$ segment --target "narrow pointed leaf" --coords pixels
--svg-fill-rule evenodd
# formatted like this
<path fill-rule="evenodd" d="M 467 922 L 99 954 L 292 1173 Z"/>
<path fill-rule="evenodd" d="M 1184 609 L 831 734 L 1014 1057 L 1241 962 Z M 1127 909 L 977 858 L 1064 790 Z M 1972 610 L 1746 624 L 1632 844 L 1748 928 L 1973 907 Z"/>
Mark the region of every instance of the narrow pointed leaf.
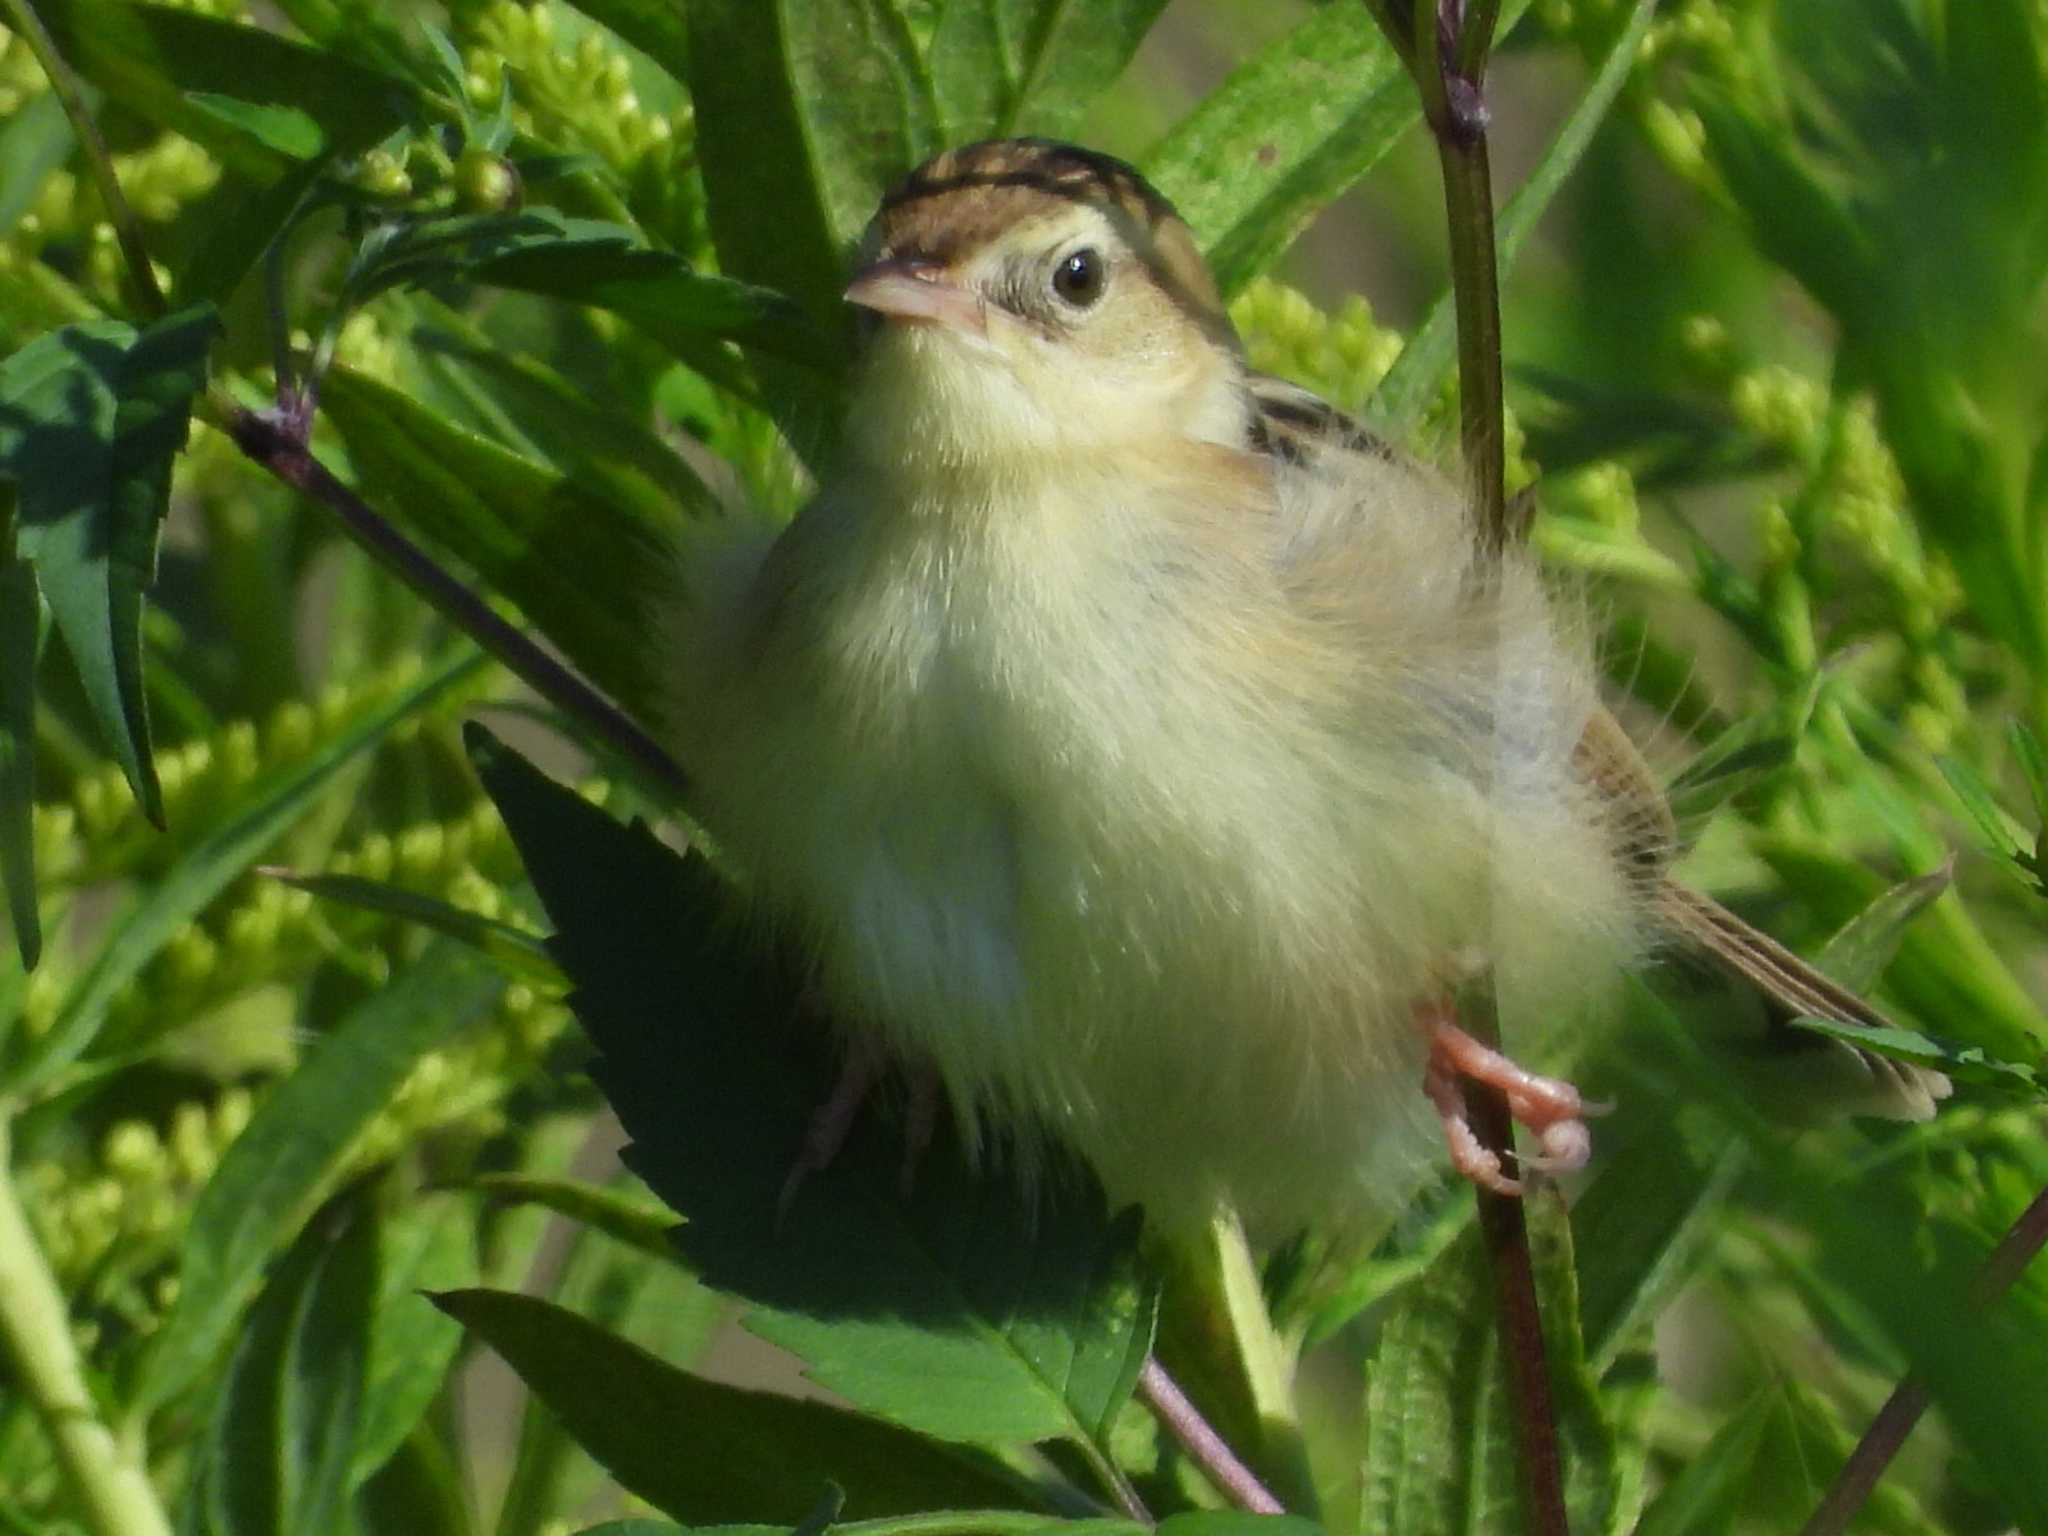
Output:
<path fill-rule="evenodd" d="M 0 474 L 17 483 L 17 552 L 30 564 L 80 678 L 100 729 L 151 821 L 162 823 L 161 797 L 150 755 L 140 639 L 142 597 L 154 574 L 157 533 L 168 502 L 172 460 L 185 442 L 192 397 L 204 382 L 206 354 L 220 326 L 212 307 L 202 304 L 170 316 L 139 332 L 118 321 L 84 322 L 41 336 L 0 364 Z"/>
<path fill-rule="evenodd" d="M 201 1375 L 236 1326 L 270 1258 L 291 1239 L 368 1121 L 386 1106 L 421 1054 L 485 1016 L 503 989 L 504 981 L 472 953 L 444 940 L 314 1046 L 298 1069 L 273 1089 L 199 1195 L 181 1250 L 179 1300 L 155 1339 L 136 1399 L 158 1404 Z"/>
<path fill-rule="evenodd" d="M 925 51 L 947 143 L 1024 134 L 1069 138 L 1094 99 L 1118 78 L 1164 5 L 1164 0 L 1095 0 L 1087 5 L 1064 0 L 957 0 L 941 9 Z"/>
<path fill-rule="evenodd" d="M 349 1480 L 356 1487 L 382 1467 L 412 1435 L 447 1384 L 447 1373 L 462 1342 L 462 1330 L 429 1302 L 424 1292 L 474 1283 L 476 1279 L 475 1234 L 476 1201 L 460 1192 L 435 1192 L 414 1197 L 381 1223 L 378 1291 L 372 1316 L 361 1417 Z"/>
<path fill-rule="evenodd" d="M 273 182 L 303 156 L 270 142 L 276 133 L 251 130 L 266 117 L 273 129 L 300 117 L 315 125 L 326 151 L 353 155 L 376 143 L 415 114 L 417 95 L 407 83 L 324 51 L 295 43 L 271 31 L 165 6 L 127 4 L 120 0 L 38 0 L 37 6 L 67 59 L 129 111 L 199 142 L 239 176 L 265 186 Z M 285 130 L 286 141 L 303 147 L 303 128 Z M 223 111 L 223 99 L 248 105 Z"/>
<path fill-rule="evenodd" d="M 578 1316 L 537 1298 L 497 1291 L 469 1290 L 437 1295 L 435 1303 L 494 1348 L 621 1485 L 678 1520 L 801 1520 L 830 1482 L 845 1490 L 848 1514 L 855 1518 L 912 1513 L 940 1506 L 1021 1508 L 1015 1489 L 976 1459 L 827 1405 L 712 1383 L 674 1368 Z"/>
<path fill-rule="evenodd" d="M 1144 169 L 1190 225 L 1208 256 L 1220 288 L 1228 298 L 1272 263 L 1321 208 L 1368 171 L 1419 118 L 1419 105 L 1405 71 L 1362 4 L 1325 5 L 1241 66 L 1143 158 Z"/>
<path fill-rule="evenodd" d="M 779 292 L 694 269 L 680 257 L 642 245 L 630 229 L 597 221 L 563 218 L 539 210 L 524 217 L 530 228 L 496 243 L 492 253 L 465 266 L 470 279 L 608 309 L 684 357 L 701 349 L 706 338 L 727 338 L 787 360 L 830 372 L 840 366 L 843 351 L 838 334 L 820 329 L 797 304 Z"/>
<path fill-rule="evenodd" d="M 354 876 L 304 875 L 271 867 L 260 872 L 323 900 L 397 917 L 454 938 L 495 961 L 508 974 L 555 992 L 566 985 L 540 938 L 512 925 L 399 886 Z"/>
<path fill-rule="evenodd" d="M 1775 1384 L 1758 1392 L 1751 1401 L 1731 1415 L 1707 1446 L 1677 1473 L 1646 1511 L 1633 1536 L 1726 1536 L 1733 1531 L 1764 1427 L 1768 1421 L 1768 1398 L 1776 1394 Z"/>
<path fill-rule="evenodd" d="M 120 917 L 113 922 L 94 957 L 67 994 L 56 1019 L 8 1087 L 24 1098 L 43 1088 L 88 1049 L 105 1020 L 108 1005 L 177 931 L 245 870 L 311 806 L 339 772 L 400 724 L 482 663 L 477 653 L 466 645 L 389 698 L 369 708 L 313 753 L 264 777 L 223 810 L 218 821 L 198 834 L 185 854 Z"/>
<path fill-rule="evenodd" d="M 845 259 L 887 185 L 939 147 L 938 111 L 928 74 L 899 7 L 856 0 L 698 0 L 690 9 L 690 85 L 712 229 L 722 267 L 736 278 L 790 294 L 824 327 L 843 327 L 839 294 L 845 283 Z"/>
<path fill-rule="evenodd" d="M 340 1198 L 308 1226 L 263 1290 L 236 1347 L 214 1417 L 206 1476 L 213 1526 L 225 1536 L 267 1536 L 280 1531 L 330 1531 L 340 1529 L 360 1419 L 377 1271 L 377 1224 L 371 1202 L 359 1193 Z"/>
<path fill-rule="evenodd" d="M 1846 924 L 1830 939 L 1816 958 L 1817 967 L 1856 992 L 1869 991 L 1896 953 L 1911 922 L 1953 884 L 1953 858 L 1940 868 L 1889 888 Z"/>
<path fill-rule="evenodd" d="M 33 863 L 34 753 L 34 689 L 47 619 L 28 563 L 0 551 L 0 883 L 4 883 L 16 945 L 25 971 L 34 969 L 42 947 Z"/>
<path fill-rule="evenodd" d="M 624 1244 L 671 1263 L 678 1257 L 672 1238 L 677 1224 L 673 1212 L 653 1202 L 612 1189 L 575 1180 L 512 1174 L 485 1175 L 471 1181 L 469 1186 L 496 1201 L 537 1205 L 602 1232 Z"/>

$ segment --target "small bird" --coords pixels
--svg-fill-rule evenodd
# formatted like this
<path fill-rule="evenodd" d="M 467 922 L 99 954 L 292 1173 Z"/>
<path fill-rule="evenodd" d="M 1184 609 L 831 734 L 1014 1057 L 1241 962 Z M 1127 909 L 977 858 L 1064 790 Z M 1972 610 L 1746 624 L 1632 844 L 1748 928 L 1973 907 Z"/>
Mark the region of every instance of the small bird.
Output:
<path fill-rule="evenodd" d="M 837 468 L 786 529 L 741 532 L 685 573 L 694 598 L 675 621 L 668 732 L 699 787 L 693 809 L 757 902 L 816 955 L 819 992 L 857 1045 L 933 1071 L 971 1141 L 1000 1139 L 1028 1163 L 1047 1137 L 1083 1153 L 1111 1191 L 1171 1226 L 1201 1221 L 1226 1204 L 1265 1235 L 1390 1211 L 1412 1187 L 1443 1124 L 1458 1166 L 1497 1189 L 1517 1187 L 1461 1125 L 1459 1077 L 1496 1081 L 1558 1167 L 1584 1161 L 1583 1109 L 1570 1085 L 1525 1073 L 1456 1030 L 1451 996 L 1488 972 L 1510 1029 L 1536 1037 L 1588 1014 L 1624 968 L 1667 948 L 1697 949 L 1750 979 L 1785 1011 L 1881 1023 L 1866 1004 L 1667 875 L 1677 841 L 1657 783 L 1597 696 L 1583 618 L 1552 594 L 1523 550 L 1486 554 L 1456 488 L 1297 388 L 1252 372 L 1189 229 L 1132 168 L 1108 156 L 1045 140 L 971 144 L 930 159 L 884 197 L 846 293 L 865 327 Z M 1945 1082 L 1866 1056 L 1899 1114 L 1926 1115 Z"/>

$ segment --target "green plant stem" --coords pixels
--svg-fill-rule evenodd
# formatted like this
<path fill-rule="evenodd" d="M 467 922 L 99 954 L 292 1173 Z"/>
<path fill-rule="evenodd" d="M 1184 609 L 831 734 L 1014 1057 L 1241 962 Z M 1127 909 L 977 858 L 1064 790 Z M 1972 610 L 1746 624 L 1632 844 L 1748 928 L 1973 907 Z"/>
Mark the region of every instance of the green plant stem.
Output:
<path fill-rule="evenodd" d="M 48 1433 L 65 1474 L 77 1496 L 84 1524 L 97 1536 L 169 1536 L 172 1528 L 141 1461 L 124 1453 L 112 1430 L 102 1419 L 87 1384 L 64 1297 L 34 1237 L 18 1199 L 13 1178 L 8 1124 L 0 1117 L 0 1340 L 12 1377 Z"/>
<path fill-rule="evenodd" d="M 649 777 L 663 791 L 679 798 L 688 785 L 685 773 L 664 748 L 606 698 L 449 573 L 323 466 L 300 435 L 304 422 L 290 423 L 249 409 L 217 393 L 203 397 L 197 410 L 205 420 L 228 434 L 247 457 L 334 513 L 360 545 L 540 695 Z"/>
<path fill-rule="evenodd" d="M 110 152 L 85 101 L 83 81 L 62 57 L 29 0 L 0 0 L 15 30 L 24 38 L 46 75 L 81 145 L 108 217 L 114 229 L 147 318 L 160 318 L 168 307 L 143 240 L 140 224 L 121 191 Z"/>

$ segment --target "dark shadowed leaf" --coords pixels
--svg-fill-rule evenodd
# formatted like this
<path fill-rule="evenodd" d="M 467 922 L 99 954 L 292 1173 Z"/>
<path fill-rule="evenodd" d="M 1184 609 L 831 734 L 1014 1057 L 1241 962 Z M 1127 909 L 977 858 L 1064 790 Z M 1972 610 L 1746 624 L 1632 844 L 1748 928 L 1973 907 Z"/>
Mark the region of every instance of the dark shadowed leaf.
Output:
<path fill-rule="evenodd" d="M 0 883 L 4 883 L 16 945 L 25 969 L 34 969 L 41 951 L 41 934 L 33 865 L 34 747 L 34 688 L 47 619 L 28 563 L 0 549 Z"/>
<path fill-rule="evenodd" d="M 154 578 L 158 530 L 168 502 L 172 461 L 185 443 L 192 397 L 204 383 L 207 352 L 220 328 L 212 306 L 198 304 L 137 331 L 117 320 L 86 322 L 43 335 L 0 363 L 0 474 L 17 484 L 17 552 L 29 563 L 79 675 L 102 734 L 152 822 L 162 823 L 161 796 L 151 758 L 143 684 L 140 628 L 143 592 Z"/>
<path fill-rule="evenodd" d="M 439 1294 L 436 1303 L 493 1347 L 550 1407 L 574 1436 L 623 1486 L 679 1520 L 798 1520 L 810 1512 L 829 1482 L 846 1491 L 848 1514 L 855 1518 L 908 1513 L 945 1505 L 1018 1509 L 1018 1490 L 973 1453 L 951 1449 L 827 1405 L 717 1384 L 686 1374 L 572 1313 L 535 1298 L 487 1289 Z"/>
<path fill-rule="evenodd" d="M 835 1066 L 817 1030 L 796 1021 L 800 974 L 753 947 L 736 923 L 732 896 L 701 858 L 679 858 L 640 827 L 624 827 L 538 774 L 472 725 L 471 750 L 557 929 L 551 946 L 575 985 L 570 1002 L 602 1055 L 592 1070 L 633 1139 L 627 1163 L 686 1220 L 676 1242 L 704 1281 L 760 1304 L 751 1326 L 805 1357 L 818 1381 L 861 1405 L 934 1435 L 966 1440 L 1066 1438 L 1099 1447 L 1149 1348 L 1156 1300 L 1135 1272 L 1135 1212 L 1112 1221 L 1092 1180 L 1071 1167 L 1047 1173 L 1048 1196 L 1034 1210 L 1008 1176 L 969 1168 L 951 1136 L 941 1135 L 920 1161 L 906 1200 L 901 1141 L 869 1115 L 831 1167 L 810 1177 L 778 1219 L 783 1186 L 812 1115 L 828 1094 Z"/>

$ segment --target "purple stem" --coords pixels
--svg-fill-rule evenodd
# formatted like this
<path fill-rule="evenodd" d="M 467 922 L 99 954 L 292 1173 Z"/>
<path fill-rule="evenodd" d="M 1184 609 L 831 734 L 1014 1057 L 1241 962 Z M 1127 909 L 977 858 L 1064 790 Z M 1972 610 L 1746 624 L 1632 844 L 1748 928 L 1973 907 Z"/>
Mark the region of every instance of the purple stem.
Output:
<path fill-rule="evenodd" d="M 1207 1422 L 1155 1357 L 1148 1356 L 1137 1381 L 1137 1394 L 1215 1486 L 1243 1510 L 1257 1514 L 1285 1514 L 1282 1506 Z"/>

